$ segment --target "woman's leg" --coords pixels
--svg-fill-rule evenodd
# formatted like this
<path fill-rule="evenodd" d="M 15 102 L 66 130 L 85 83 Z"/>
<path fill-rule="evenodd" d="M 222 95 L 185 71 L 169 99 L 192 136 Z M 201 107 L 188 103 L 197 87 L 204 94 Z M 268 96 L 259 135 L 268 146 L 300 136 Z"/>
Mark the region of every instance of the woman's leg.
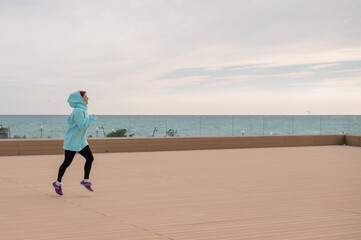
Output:
<path fill-rule="evenodd" d="M 94 158 L 91 150 L 88 144 L 86 147 L 82 149 L 79 153 L 86 159 L 86 162 L 84 166 L 84 179 L 89 179 L 89 176 Z"/>
<path fill-rule="evenodd" d="M 63 176 L 67 168 L 71 163 L 76 153 L 75 151 L 71 151 L 65 150 L 65 158 L 63 163 L 62 164 L 59 168 L 58 176 L 57 181 L 60 182 L 61 182 Z"/>

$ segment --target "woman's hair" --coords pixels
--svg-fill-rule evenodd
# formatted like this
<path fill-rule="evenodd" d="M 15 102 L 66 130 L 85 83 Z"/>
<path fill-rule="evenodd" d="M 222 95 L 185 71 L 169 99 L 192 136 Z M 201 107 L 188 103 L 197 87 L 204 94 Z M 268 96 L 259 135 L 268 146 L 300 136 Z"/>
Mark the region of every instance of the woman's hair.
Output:
<path fill-rule="evenodd" d="M 84 94 L 87 92 L 85 91 L 79 91 L 82 97 L 84 97 Z"/>

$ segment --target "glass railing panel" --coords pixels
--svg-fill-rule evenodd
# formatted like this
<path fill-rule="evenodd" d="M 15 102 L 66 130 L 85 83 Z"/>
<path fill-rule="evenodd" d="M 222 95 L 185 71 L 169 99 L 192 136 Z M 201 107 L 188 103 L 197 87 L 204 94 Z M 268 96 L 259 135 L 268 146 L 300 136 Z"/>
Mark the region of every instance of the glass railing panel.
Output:
<path fill-rule="evenodd" d="M 233 129 L 232 127 L 233 136 L 246 136 L 263 135 L 263 116 L 233 116 Z"/>
<path fill-rule="evenodd" d="M 320 116 L 314 115 L 294 116 L 201 116 L 115 116 L 98 115 L 96 121 L 88 128 L 87 137 L 97 138 L 102 138 L 119 129 L 125 129 L 127 136 L 134 134 L 134 137 L 156 137 L 175 136 L 186 137 L 209 136 L 239 136 L 276 135 L 286 135 L 293 134 L 297 135 L 312 134 L 356 134 L 361 135 L 361 116 Z M 0 124 L 4 129 L 0 131 L 0 138 L 7 127 L 11 137 L 26 137 L 27 139 L 38 138 L 63 138 L 68 127 L 66 120 L 68 116 L 61 115 L 41 116 L 28 116 L 0 115 Z"/>
<path fill-rule="evenodd" d="M 109 133 L 110 134 L 115 133 L 119 130 L 119 131 L 123 129 L 122 134 L 129 136 L 130 133 L 131 135 L 130 125 L 131 127 L 130 116 L 119 116 L 103 115 L 99 115 L 98 117 L 97 115 L 97 120 L 91 124 L 89 128 L 88 127 L 87 135 L 88 137 L 97 138 L 102 138 L 107 137 Z"/>
<path fill-rule="evenodd" d="M 264 116 L 263 121 L 263 135 L 288 135 L 293 134 L 293 117 L 291 116 Z"/>
<path fill-rule="evenodd" d="M 166 116 L 164 117 L 166 121 L 165 126 L 166 129 L 165 136 L 170 137 L 174 136 L 185 137 L 191 137 L 200 136 L 201 132 L 201 116 Z"/>
<path fill-rule="evenodd" d="M 321 124 L 321 120 L 320 116 L 313 116 L 309 115 L 311 116 L 294 116 L 293 127 L 293 134 L 298 135 L 311 135 L 320 134 L 322 129 Z"/>
<path fill-rule="evenodd" d="M 348 116 L 348 133 L 351 134 L 357 135 L 361 135 L 361 116 Z"/>
<path fill-rule="evenodd" d="M 200 132 L 201 136 L 232 136 L 232 116 L 201 116 L 201 130 Z"/>
<path fill-rule="evenodd" d="M 348 116 L 320 116 L 321 128 L 321 134 L 346 134 L 348 131 L 349 125 Z"/>
<path fill-rule="evenodd" d="M 133 136 L 136 137 L 164 137 L 166 132 L 166 122 L 163 116 L 130 116 L 130 133 L 135 135 Z"/>
<path fill-rule="evenodd" d="M 29 139 L 46 138 L 63 138 L 67 127 L 66 116 L 43 116 L 37 115 L 15 116 L 6 116 L 2 115 L 4 116 L 0 116 L 0 124 L 4 127 L 9 129 L 9 137 L 14 138 L 25 138 Z"/>

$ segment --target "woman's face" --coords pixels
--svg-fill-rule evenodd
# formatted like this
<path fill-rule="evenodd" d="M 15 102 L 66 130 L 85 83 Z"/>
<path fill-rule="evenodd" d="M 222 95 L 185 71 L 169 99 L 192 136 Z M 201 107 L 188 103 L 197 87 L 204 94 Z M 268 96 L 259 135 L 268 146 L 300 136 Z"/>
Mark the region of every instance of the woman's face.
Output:
<path fill-rule="evenodd" d="M 87 104 L 88 104 L 88 99 L 89 99 L 87 95 L 87 93 L 85 93 L 83 97 L 84 102 Z"/>

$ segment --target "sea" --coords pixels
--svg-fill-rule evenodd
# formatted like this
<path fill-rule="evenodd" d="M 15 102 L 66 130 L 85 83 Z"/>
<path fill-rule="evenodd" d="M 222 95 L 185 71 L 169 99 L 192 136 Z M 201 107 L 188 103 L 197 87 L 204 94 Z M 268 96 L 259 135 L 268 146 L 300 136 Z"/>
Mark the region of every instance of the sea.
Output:
<path fill-rule="evenodd" d="M 128 137 L 138 138 L 151 137 L 182 137 L 215 136 L 250 136 L 273 135 L 299 135 L 322 134 L 361 134 L 361 116 L 357 115 L 153 115 L 98 115 L 96 121 L 88 128 L 87 135 L 88 138 L 104 138 L 110 133 L 120 129 L 126 129 L 126 133 Z M 9 134 L 9 138 L 48 138 L 63 139 L 67 130 L 67 115 L 0 115 L 0 128 L 8 129 Z"/>

